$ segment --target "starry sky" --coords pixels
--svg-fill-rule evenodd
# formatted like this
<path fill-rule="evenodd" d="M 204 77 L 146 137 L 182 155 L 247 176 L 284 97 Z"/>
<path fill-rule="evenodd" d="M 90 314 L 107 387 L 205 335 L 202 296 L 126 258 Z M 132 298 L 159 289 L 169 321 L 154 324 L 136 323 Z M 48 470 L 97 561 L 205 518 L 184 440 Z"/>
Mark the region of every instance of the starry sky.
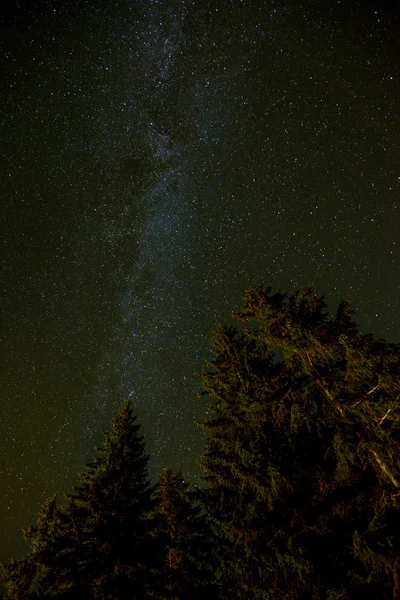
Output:
<path fill-rule="evenodd" d="M 94 446 L 102 444 L 102 433 L 125 399 L 130 398 L 142 425 L 153 478 L 164 466 L 179 468 L 196 482 L 202 438 L 196 423 L 204 418 L 206 407 L 196 396 L 200 386 L 197 373 L 208 356 L 210 330 L 239 308 L 245 289 L 260 282 L 291 292 L 307 283 L 327 297 L 332 310 L 340 300 L 350 298 L 361 329 L 400 342 L 400 30 L 400 3 L 305 0 L 231 1 L 149 0 L 10 1 L 2 15 L 1 195 L 0 412 L 0 561 L 24 552 L 21 529 L 34 522 L 38 509 L 48 495 L 69 491 L 79 469 L 92 458 Z"/>

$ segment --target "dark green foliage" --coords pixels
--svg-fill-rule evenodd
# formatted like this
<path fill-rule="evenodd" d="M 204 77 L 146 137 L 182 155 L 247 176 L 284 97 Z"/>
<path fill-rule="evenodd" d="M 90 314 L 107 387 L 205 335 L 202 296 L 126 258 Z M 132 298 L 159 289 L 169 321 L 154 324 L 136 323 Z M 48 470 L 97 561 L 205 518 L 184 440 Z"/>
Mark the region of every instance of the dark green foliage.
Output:
<path fill-rule="evenodd" d="M 104 448 L 98 449 L 95 461 L 87 465 L 80 476 L 81 483 L 68 498 L 68 507 L 63 511 L 58 510 L 54 498 L 45 504 L 36 528 L 31 528 L 25 533 L 32 550 L 25 560 L 4 567 L 8 589 L 7 600 L 52 597 L 68 599 L 139 598 L 144 596 L 144 577 L 149 548 L 148 521 L 147 516 L 152 507 L 151 495 L 152 490 L 147 480 L 147 457 L 144 453 L 143 442 L 129 403 L 126 403 L 112 424 L 110 432 L 105 435 Z"/>
<path fill-rule="evenodd" d="M 129 403 L 124 404 L 93 463 L 86 465 L 64 511 L 59 509 L 54 497 L 45 504 L 35 526 L 24 533 L 32 549 L 25 559 L 2 566 L 1 580 L 6 587 L 5 600 L 35 600 L 45 598 L 84 600 L 123 599 L 194 600 L 218 598 L 225 600 L 398 600 L 400 591 L 400 346 L 359 333 L 348 302 L 342 302 L 334 316 L 328 315 L 324 298 L 317 298 L 308 287 L 290 296 L 260 286 L 247 292 L 243 308 L 235 316 L 239 328 L 217 326 L 212 339 L 213 358 L 202 373 L 203 395 L 211 402 L 205 424 L 206 441 L 201 463 L 204 470 L 204 488 L 191 493 L 180 472 L 164 471 L 157 486 L 149 486 L 143 442 Z"/>
<path fill-rule="evenodd" d="M 1 566 L 1 582 L 5 589 L 3 597 L 7 600 L 24 600 L 30 597 L 28 592 L 35 570 L 33 566 L 25 559 L 17 562 L 13 560 L 7 565 L 3 564 Z"/>
<path fill-rule="evenodd" d="M 126 403 L 118 416 L 114 421 L 110 432 L 106 434 L 104 448 L 98 450 L 98 454 L 94 462 L 87 465 L 80 477 L 81 482 L 69 499 L 70 503 L 67 512 L 73 526 L 74 538 L 79 544 L 79 553 L 78 572 L 74 574 L 74 581 L 83 583 L 91 579 L 93 598 L 113 597 L 118 598 L 118 590 L 130 587 L 137 593 L 141 590 L 145 568 L 147 545 L 147 516 L 151 506 L 151 490 L 147 477 L 147 466 L 148 458 L 144 453 L 143 441 L 139 434 L 139 428 L 132 414 L 130 403 Z"/>
<path fill-rule="evenodd" d="M 204 425 L 207 437 L 205 452 L 202 459 L 207 487 L 203 494 L 204 507 L 212 517 L 215 540 L 217 573 L 231 598 L 379 598 L 394 597 L 399 556 L 395 525 L 398 521 L 398 508 L 388 504 L 387 497 L 397 498 L 400 477 L 399 366 L 400 347 L 361 334 L 352 318 L 348 301 L 342 303 L 334 318 L 327 314 L 324 298 L 317 298 L 308 287 L 290 296 L 259 287 L 248 291 L 243 308 L 234 316 L 245 325 L 240 330 L 219 326 L 214 333 L 212 343 L 215 358 L 202 375 L 204 393 L 212 398 L 211 415 Z M 372 535 L 365 533 L 375 529 L 377 515 L 385 521 L 385 545 L 381 540 L 372 544 Z M 353 542 L 354 535 L 363 540 L 363 553 Z"/>
<path fill-rule="evenodd" d="M 175 474 L 170 470 L 166 470 L 160 476 L 159 483 L 156 494 L 156 502 L 152 517 L 152 536 L 154 544 L 154 564 L 151 570 L 150 586 L 148 592 L 149 597 L 159 600 L 199 600 L 203 598 L 211 599 L 214 597 L 211 582 L 212 577 L 209 568 L 209 538 L 206 519 L 200 512 L 199 507 L 194 505 L 188 490 L 188 485 L 180 472 Z"/>
<path fill-rule="evenodd" d="M 58 510 L 55 496 L 54 497 L 45 502 L 38 516 L 36 527 L 29 527 L 24 533 L 25 539 L 30 543 L 31 551 L 26 558 L 16 563 L 12 562 L 8 565 L 3 565 L 4 573 L 4 580 L 7 585 L 7 593 L 4 598 L 10 599 L 29 599 L 51 596 L 64 591 L 70 586 L 63 586 L 64 562 L 61 558 L 68 547 L 64 526 L 64 515 Z"/>
<path fill-rule="evenodd" d="M 353 544 L 357 551 L 358 556 L 369 570 L 368 581 L 374 582 L 386 579 L 393 580 L 393 599 L 400 598 L 400 504 L 398 491 L 397 493 L 387 494 L 380 498 L 375 508 L 375 514 L 366 531 L 361 533 L 355 532 L 353 539 Z"/>

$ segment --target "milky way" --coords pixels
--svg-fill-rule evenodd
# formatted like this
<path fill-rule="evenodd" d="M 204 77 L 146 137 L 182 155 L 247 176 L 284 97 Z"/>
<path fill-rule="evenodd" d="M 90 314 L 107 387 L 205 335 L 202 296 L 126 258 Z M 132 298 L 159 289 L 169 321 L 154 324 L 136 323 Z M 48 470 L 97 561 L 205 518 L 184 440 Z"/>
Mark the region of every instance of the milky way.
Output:
<path fill-rule="evenodd" d="M 3 558 L 22 552 L 20 529 L 33 522 L 39 506 L 50 493 L 67 491 L 124 399 L 130 398 L 141 421 L 153 477 L 165 466 L 180 468 L 197 482 L 202 437 L 196 423 L 202 420 L 207 407 L 195 396 L 200 387 L 196 374 L 208 356 L 209 331 L 239 307 L 245 288 L 261 282 L 289 292 L 309 283 L 333 305 L 350 297 L 361 328 L 393 341 L 399 341 L 399 276 L 400 110 L 399 19 L 382 3 L 353 2 L 351 9 L 334 2 L 165 2 L 77 2 L 70 6 L 37 2 L 34 8 L 10 3 L 3 19 L 4 42 L 2 127 L 3 131 L 2 231 L 2 404 L 1 521 Z"/>

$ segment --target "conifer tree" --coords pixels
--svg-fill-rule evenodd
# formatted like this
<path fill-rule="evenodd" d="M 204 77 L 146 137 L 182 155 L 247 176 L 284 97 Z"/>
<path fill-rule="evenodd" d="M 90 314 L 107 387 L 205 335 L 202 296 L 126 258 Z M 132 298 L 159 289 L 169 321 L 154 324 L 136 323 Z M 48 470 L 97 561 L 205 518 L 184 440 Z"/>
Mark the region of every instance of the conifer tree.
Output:
<path fill-rule="evenodd" d="M 2 563 L 0 566 L 0 582 L 3 588 L 1 597 L 5 600 L 27 600 L 31 597 L 29 593 L 29 589 L 36 570 L 32 564 L 25 559 L 18 561 L 12 559 L 9 564 Z"/>
<path fill-rule="evenodd" d="M 400 469 L 399 361 L 400 347 L 360 333 L 352 318 L 349 302 L 342 302 L 334 318 L 328 315 L 324 298 L 317 298 L 308 287 L 289 297 L 261 286 L 247 291 L 243 308 L 234 317 L 244 324 L 240 330 L 219 326 L 212 337 L 214 357 L 202 375 L 204 394 L 214 399 L 204 426 L 208 438 L 202 459 L 207 487 L 203 494 L 203 501 L 214 522 L 216 570 L 230 598 L 373 598 L 396 597 L 398 584 L 399 536 L 395 534 L 399 520 L 398 501 Z"/>
<path fill-rule="evenodd" d="M 145 598 L 145 589 L 149 542 L 148 525 L 148 514 L 152 507 L 151 493 L 153 489 L 147 480 L 147 465 L 148 461 L 136 417 L 132 415 L 131 405 L 127 402 L 113 421 L 110 431 L 106 433 L 104 447 L 97 449 L 95 460 L 85 466 L 80 476 L 80 484 L 68 498 L 68 505 L 64 511 L 57 509 L 55 498 L 46 503 L 39 517 L 37 527 L 28 529 L 26 536 L 31 545 L 31 551 L 23 561 L 5 566 L 5 581 L 8 588 L 7 600 L 24 600 L 48 597 L 81 600 L 98 599 Z M 22 573 L 23 579 L 17 583 Z"/>
<path fill-rule="evenodd" d="M 62 526 L 63 517 L 57 506 L 56 496 L 45 502 L 38 516 L 36 527 L 30 527 L 24 531 L 25 540 L 30 544 L 31 550 L 27 557 L 17 562 L 13 561 L 6 565 L 2 565 L 4 582 L 7 588 L 5 596 L 6 600 L 25 600 L 43 597 L 52 593 L 61 593 L 63 587 L 59 585 L 59 578 L 62 574 L 62 566 L 57 557 L 65 543 L 65 532 Z"/>
<path fill-rule="evenodd" d="M 160 476 L 155 498 L 156 502 L 152 515 L 152 534 L 155 560 L 152 570 L 148 594 L 149 598 L 160 600 L 190 600 L 211 599 L 216 596 L 211 584 L 211 575 L 208 557 L 209 549 L 207 523 L 198 506 L 195 506 L 188 490 L 188 484 L 184 481 L 181 471 L 175 474 L 167 468 Z"/>
<path fill-rule="evenodd" d="M 24 531 L 24 536 L 31 548 L 29 553 L 23 560 L 16 562 L 12 561 L 7 565 L 3 565 L 7 590 L 5 597 L 9 600 L 24 600 L 48 597 L 61 597 L 67 600 L 72 578 L 72 566 L 76 561 L 78 546 L 74 541 L 71 532 L 71 523 L 69 517 L 58 508 L 55 496 L 45 502 L 38 516 L 36 527 L 30 527 Z M 88 597 L 87 585 L 84 593 L 82 589 L 82 597 Z M 79 598 L 77 591 L 76 587 L 74 597 Z"/>
<path fill-rule="evenodd" d="M 74 576 L 74 580 L 83 585 L 90 580 L 93 598 L 121 598 L 135 593 L 137 598 L 144 596 L 144 575 L 148 558 L 148 514 L 152 506 L 151 496 L 152 489 L 147 478 L 148 457 L 144 452 L 143 438 L 139 434 L 139 427 L 133 414 L 130 403 L 126 402 L 117 417 L 113 420 L 111 430 L 105 436 L 104 447 L 97 450 L 97 455 L 94 462 L 87 465 L 80 476 L 80 485 L 74 489 L 74 494 L 68 497 L 70 502 L 67 513 L 79 538 L 80 551 L 78 569 L 79 577 Z"/>

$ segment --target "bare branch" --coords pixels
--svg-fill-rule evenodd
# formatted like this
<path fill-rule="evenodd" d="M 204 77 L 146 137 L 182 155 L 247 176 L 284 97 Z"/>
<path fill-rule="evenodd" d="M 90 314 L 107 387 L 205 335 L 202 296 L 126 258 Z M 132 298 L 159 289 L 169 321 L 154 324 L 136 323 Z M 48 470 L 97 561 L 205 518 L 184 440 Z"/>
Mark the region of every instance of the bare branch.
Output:
<path fill-rule="evenodd" d="M 391 411 L 393 409 L 389 408 L 385 415 L 379 420 L 378 425 L 379 427 L 382 423 L 387 417 Z"/>
<path fill-rule="evenodd" d="M 379 387 L 379 382 L 377 385 L 368 392 L 366 394 L 364 398 L 362 398 L 358 401 L 351 406 L 354 407 L 361 403 L 364 399 L 366 397 L 372 393 Z"/>
<path fill-rule="evenodd" d="M 376 461 L 379 465 L 382 470 L 385 474 L 391 481 L 396 488 L 400 488 L 400 483 L 391 472 L 390 470 L 385 463 L 374 449 L 370 448 L 371 453 L 374 455 Z"/>
<path fill-rule="evenodd" d="M 375 387 L 370 390 L 366 395 L 367 396 L 374 392 L 379 386 L 379 382 Z"/>

